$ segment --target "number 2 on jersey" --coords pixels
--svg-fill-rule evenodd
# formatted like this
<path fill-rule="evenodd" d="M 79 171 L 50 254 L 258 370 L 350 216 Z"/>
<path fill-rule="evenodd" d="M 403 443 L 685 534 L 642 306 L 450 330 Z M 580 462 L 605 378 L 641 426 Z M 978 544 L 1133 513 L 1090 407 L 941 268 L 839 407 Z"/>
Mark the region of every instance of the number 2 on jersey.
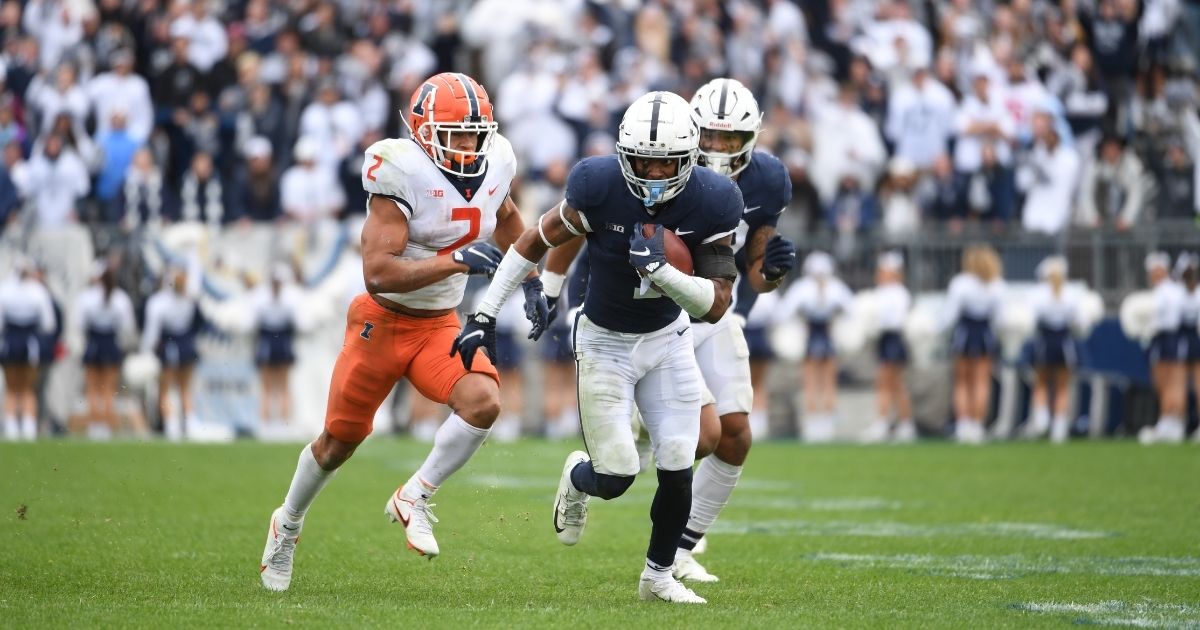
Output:
<path fill-rule="evenodd" d="M 381 166 L 383 161 L 382 157 L 377 155 L 373 155 L 373 163 L 368 169 L 366 173 L 366 177 L 371 181 L 378 181 L 374 174 L 377 169 Z"/>
<path fill-rule="evenodd" d="M 456 222 L 461 221 L 465 221 L 469 222 L 468 230 L 466 234 L 448 246 L 438 250 L 438 255 L 447 255 L 455 251 L 461 247 L 475 240 L 479 236 L 482 215 L 479 207 L 457 207 L 452 209 L 451 216 L 451 220 Z"/>

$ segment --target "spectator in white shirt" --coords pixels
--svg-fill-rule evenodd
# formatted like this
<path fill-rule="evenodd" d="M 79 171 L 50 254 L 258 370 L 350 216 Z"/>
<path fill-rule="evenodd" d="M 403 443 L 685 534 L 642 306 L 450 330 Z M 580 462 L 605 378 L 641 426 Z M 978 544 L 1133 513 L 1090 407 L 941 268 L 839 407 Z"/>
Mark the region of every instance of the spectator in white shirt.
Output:
<path fill-rule="evenodd" d="M 304 108 L 299 121 L 299 135 L 310 137 L 319 147 L 323 147 L 316 158 L 323 166 L 336 171 L 341 161 L 347 157 L 358 141 L 363 132 L 361 113 L 355 105 L 343 99 L 335 79 L 331 76 L 320 79 L 316 87 L 317 99 Z"/>
<path fill-rule="evenodd" d="M 1066 226 L 1070 217 L 1080 168 L 1080 159 L 1074 148 L 1061 141 L 1051 113 L 1039 112 L 1034 115 L 1033 122 L 1035 145 L 1027 167 L 1018 175 L 1018 183 L 1025 191 L 1026 196 L 1022 212 L 1022 223 L 1025 230 L 1053 235 L 1059 234 Z"/>
<path fill-rule="evenodd" d="M 73 151 L 64 148 L 63 137 L 53 134 L 46 138 L 43 151 L 29 160 L 27 189 L 26 193 L 33 202 L 36 213 L 38 228 L 53 229 L 78 221 L 78 202 L 90 191 L 90 177 L 84 163 Z"/>
<path fill-rule="evenodd" d="M 284 172 L 281 182 L 281 196 L 283 209 L 286 215 L 300 223 L 308 225 L 336 217 L 346 203 L 344 193 L 336 177 L 335 172 L 318 163 L 317 158 L 321 146 L 313 137 L 305 136 L 297 142 L 294 151 L 295 164 Z"/>
<path fill-rule="evenodd" d="M 95 113 L 97 138 L 108 132 L 114 111 L 123 111 L 126 119 L 126 128 L 131 137 L 140 143 L 148 140 L 154 123 L 154 107 L 151 100 L 149 85 L 145 78 L 134 72 L 134 53 L 128 49 L 117 49 L 110 57 L 111 70 L 96 76 L 87 83 L 86 90 Z"/>
<path fill-rule="evenodd" d="M 65 51 L 80 42 L 83 38 L 82 11 L 72 10 L 71 4 L 63 0 L 32 0 L 26 5 L 22 19 L 22 27 L 36 39 L 39 52 L 39 63 L 42 71 L 49 71 L 59 65 Z M 89 1 L 85 6 L 91 6 Z"/>
<path fill-rule="evenodd" d="M 947 151 L 948 143 L 954 132 L 954 120 L 957 104 L 953 95 L 948 88 L 931 76 L 927 68 L 921 67 L 914 72 L 911 82 L 898 88 L 890 98 L 885 132 L 895 146 L 894 156 L 906 159 L 920 170 L 929 170 L 938 156 Z"/>
<path fill-rule="evenodd" d="M 855 91 L 847 84 L 840 87 L 836 103 L 818 108 L 813 127 L 813 157 L 812 178 L 824 204 L 832 203 L 840 183 L 847 175 L 859 182 L 863 190 L 874 190 L 876 181 L 883 168 L 887 156 L 878 125 L 860 109 Z"/>
<path fill-rule="evenodd" d="M 217 62 L 227 55 L 228 49 L 228 39 L 225 28 L 219 20 L 208 13 L 208 3 L 203 0 L 191 0 L 190 10 L 171 22 L 170 31 L 172 37 L 185 37 L 189 40 L 187 56 L 190 63 L 203 73 L 208 73 Z"/>
<path fill-rule="evenodd" d="M 27 100 L 38 115 L 42 132 L 49 131 L 59 113 L 67 113 L 81 128 L 86 121 L 89 110 L 88 99 L 83 89 L 78 85 L 76 68 L 72 63 L 60 63 L 54 74 L 54 80 L 52 84 L 37 76 L 31 83 L 26 94 Z"/>
<path fill-rule="evenodd" d="M 998 162 L 1005 167 L 1010 166 L 1012 162 L 1011 142 L 1014 135 L 1014 121 L 999 99 L 993 97 L 990 78 L 985 68 L 975 69 L 971 94 L 965 95 L 958 109 L 955 121 L 957 136 L 954 153 L 954 164 L 956 172 L 970 175 L 981 168 L 983 160 L 983 145 L 993 145 Z"/>

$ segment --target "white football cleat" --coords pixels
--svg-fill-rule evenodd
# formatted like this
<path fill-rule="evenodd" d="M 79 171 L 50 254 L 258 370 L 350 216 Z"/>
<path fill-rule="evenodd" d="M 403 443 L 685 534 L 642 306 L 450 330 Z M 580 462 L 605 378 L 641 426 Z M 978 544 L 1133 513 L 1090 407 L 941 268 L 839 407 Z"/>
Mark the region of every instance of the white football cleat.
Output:
<path fill-rule="evenodd" d="M 302 520 L 293 526 L 283 518 L 283 506 L 273 512 L 267 535 L 266 547 L 260 565 L 260 577 L 264 587 L 273 591 L 284 591 L 289 588 L 292 577 L 294 554 L 303 524 Z"/>
<path fill-rule="evenodd" d="M 570 478 L 571 472 L 576 466 L 590 459 L 587 453 L 582 451 L 573 451 L 566 458 L 560 478 L 554 506 L 553 523 L 559 541 L 566 545 L 575 545 L 579 540 L 585 527 L 587 515 L 587 504 L 590 496 L 574 488 Z"/>
<path fill-rule="evenodd" d="M 415 500 L 404 497 L 403 486 L 394 492 L 387 502 L 385 513 L 391 521 L 400 523 L 405 527 L 407 548 L 430 560 L 439 555 L 440 551 L 432 530 L 432 523 L 439 522 L 430 509 L 434 506 L 427 502 L 427 494 Z"/>
<path fill-rule="evenodd" d="M 676 579 L 654 580 L 643 577 L 640 581 L 638 591 L 641 601 L 662 601 L 674 603 L 699 604 L 706 604 L 707 600 L 699 596 Z"/>
<path fill-rule="evenodd" d="M 1182 422 L 1178 421 L 1160 419 L 1155 425 L 1143 427 L 1138 434 L 1139 442 L 1143 444 L 1178 444 L 1183 442 L 1185 437 L 1185 430 Z"/>
<path fill-rule="evenodd" d="M 914 443 L 917 439 L 917 432 L 914 422 L 909 421 L 899 422 L 895 425 L 892 438 L 895 443 Z"/>
<path fill-rule="evenodd" d="M 676 553 L 675 563 L 672 568 L 672 576 L 679 580 L 685 580 L 706 583 L 718 582 L 720 578 L 711 574 L 699 563 L 694 558 L 692 553 L 680 548 Z"/>

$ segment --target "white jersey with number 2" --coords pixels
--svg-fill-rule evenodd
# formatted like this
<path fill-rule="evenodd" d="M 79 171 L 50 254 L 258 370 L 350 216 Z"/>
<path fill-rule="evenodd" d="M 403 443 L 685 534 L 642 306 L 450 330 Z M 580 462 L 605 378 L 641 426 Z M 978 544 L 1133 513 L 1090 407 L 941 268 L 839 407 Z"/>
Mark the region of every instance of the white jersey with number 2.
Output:
<path fill-rule="evenodd" d="M 464 179 L 466 190 L 461 192 L 451 181 L 452 176 L 439 169 L 419 145 L 410 139 L 384 139 L 366 149 L 362 172 L 363 189 L 372 195 L 386 196 L 395 202 L 408 220 L 408 243 L 400 259 L 419 260 L 449 254 L 473 242 L 487 240 L 493 234 L 497 221 L 497 214 L 509 192 L 516 169 L 516 159 L 510 143 L 497 133 L 493 147 L 486 160 L 486 171 L 482 176 Z M 433 284 L 405 293 L 381 293 L 379 296 L 410 308 L 432 310 L 457 307 L 464 298 L 467 274 L 456 274 Z"/>

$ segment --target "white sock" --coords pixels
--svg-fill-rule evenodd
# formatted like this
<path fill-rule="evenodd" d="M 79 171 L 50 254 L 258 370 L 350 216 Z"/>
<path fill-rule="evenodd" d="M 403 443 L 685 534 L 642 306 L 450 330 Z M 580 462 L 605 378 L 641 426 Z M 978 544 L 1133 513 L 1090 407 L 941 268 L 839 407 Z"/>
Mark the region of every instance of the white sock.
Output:
<path fill-rule="evenodd" d="M 672 579 L 671 567 L 662 567 L 647 558 L 645 566 L 642 575 L 642 579 L 648 579 L 654 581 L 662 581 Z"/>
<path fill-rule="evenodd" d="M 435 434 L 433 447 L 423 464 L 414 475 L 413 479 L 435 489 L 463 466 L 485 441 L 490 431 L 472 426 L 455 413 L 451 413 Z"/>
<path fill-rule="evenodd" d="M 1050 412 L 1048 407 L 1037 407 L 1034 411 L 1034 415 L 1032 419 L 1034 431 L 1043 432 L 1049 427 L 1050 421 Z"/>
<path fill-rule="evenodd" d="M 337 471 L 327 471 L 321 468 L 312 452 L 311 444 L 307 444 L 300 454 L 294 476 L 283 504 L 287 516 L 295 522 L 302 520 L 307 511 L 319 493 Z"/>
<path fill-rule="evenodd" d="M 4 420 L 4 435 L 5 439 L 14 441 L 20 438 L 20 429 L 18 421 L 15 416 L 7 416 Z"/>
<path fill-rule="evenodd" d="M 35 417 L 27 415 L 21 418 L 20 427 L 21 438 L 29 442 L 37 438 L 37 423 Z"/>
<path fill-rule="evenodd" d="M 742 473 L 742 466 L 734 466 L 720 460 L 714 454 L 702 459 L 695 471 L 692 486 L 692 500 L 691 509 L 687 525 L 687 529 L 700 534 L 706 533 L 727 503 Z"/>

